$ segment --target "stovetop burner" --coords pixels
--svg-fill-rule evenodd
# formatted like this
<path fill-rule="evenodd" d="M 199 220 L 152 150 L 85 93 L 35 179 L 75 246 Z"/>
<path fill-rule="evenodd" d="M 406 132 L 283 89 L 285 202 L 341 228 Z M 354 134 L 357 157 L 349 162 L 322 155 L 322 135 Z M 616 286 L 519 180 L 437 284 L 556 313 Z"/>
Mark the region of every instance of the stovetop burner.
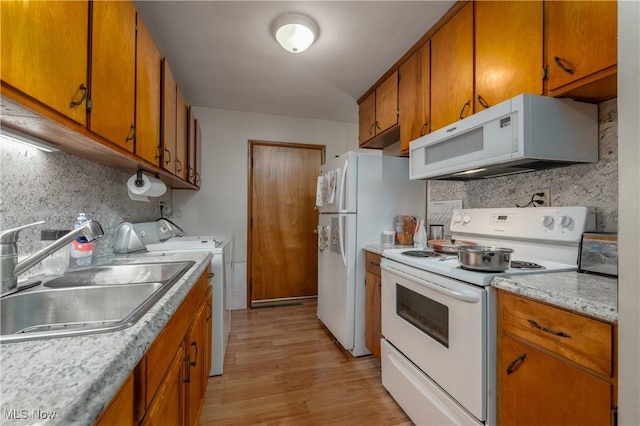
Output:
<path fill-rule="evenodd" d="M 432 251 L 420 250 L 408 250 L 410 251 L 406 251 L 402 252 L 402 255 L 414 257 L 421 257 L 425 258 L 430 257 L 439 257 L 442 255 Z"/>
<path fill-rule="evenodd" d="M 512 260 L 510 263 L 510 267 L 514 269 L 546 269 L 545 267 L 539 264 L 531 262 Z"/>

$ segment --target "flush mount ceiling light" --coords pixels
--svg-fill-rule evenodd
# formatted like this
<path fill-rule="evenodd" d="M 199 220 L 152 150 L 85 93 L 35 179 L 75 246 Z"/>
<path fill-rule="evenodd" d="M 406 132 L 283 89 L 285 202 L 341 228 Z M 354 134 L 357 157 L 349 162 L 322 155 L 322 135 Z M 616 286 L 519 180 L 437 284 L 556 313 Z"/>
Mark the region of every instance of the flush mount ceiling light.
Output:
<path fill-rule="evenodd" d="M 311 17 L 296 13 L 287 13 L 275 19 L 272 25 L 272 32 L 279 44 L 286 50 L 292 53 L 300 53 L 304 51 L 317 39 L 319 31 L 317 23 Z"/>

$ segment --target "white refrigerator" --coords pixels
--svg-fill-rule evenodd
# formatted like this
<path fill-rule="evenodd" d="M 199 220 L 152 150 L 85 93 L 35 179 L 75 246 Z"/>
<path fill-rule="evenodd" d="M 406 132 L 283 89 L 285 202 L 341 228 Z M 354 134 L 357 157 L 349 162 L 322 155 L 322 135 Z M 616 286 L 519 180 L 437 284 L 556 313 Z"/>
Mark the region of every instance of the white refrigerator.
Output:
<path fill-rule="evenodd" d="M 409 181 L 409 164 L 407 158 L 383 156 L 378 154 L 349 152 L 329 160 L 322 166 L 316 202 L 319 208 L 318 269 L 318 294 L 317 315 L 341 345 L 355 357 L 370 354 L 365 345 L 365 265 L 363 245 L 379 243 L 382 231 L 393 229 L 393 220 L 396 215 L 412 215 L 424 218 L 426 206 L 426 181 Z"/>

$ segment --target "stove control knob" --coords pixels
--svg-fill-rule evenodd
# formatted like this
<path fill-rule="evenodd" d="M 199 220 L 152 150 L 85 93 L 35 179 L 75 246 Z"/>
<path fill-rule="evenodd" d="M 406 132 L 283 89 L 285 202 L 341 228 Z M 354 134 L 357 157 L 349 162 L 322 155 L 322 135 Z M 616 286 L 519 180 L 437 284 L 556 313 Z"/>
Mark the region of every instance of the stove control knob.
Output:
<path fill-rule="evenodd" d="M 456 215 L 455 215 L 453 219 L 455 223 L 460 223 L 462 221 L 462 217 L 458 214 Z"/>
<path fill-rule="evenodd" d="M 470 215 L 467 214 L 462 218 L 463 224 L 466 224 L 470 222 L 471 220 L 471 219 Z"/>
<path fill-rule="evenodd" d="M 562 228 L 566 228 L 570 227 L 573 223 L 573 219 L 569 216 L 565 216 L 567 215 L 563 216 L 562 216 L 560 220 L 560 225 Z"/>
<path fill-rule="evenodd" d="M 551 216 L 546 215 L 541 218 L 541 222 L 544 227 L 549 228 L 553 225 L 554 221 L 554 218 Z"/>

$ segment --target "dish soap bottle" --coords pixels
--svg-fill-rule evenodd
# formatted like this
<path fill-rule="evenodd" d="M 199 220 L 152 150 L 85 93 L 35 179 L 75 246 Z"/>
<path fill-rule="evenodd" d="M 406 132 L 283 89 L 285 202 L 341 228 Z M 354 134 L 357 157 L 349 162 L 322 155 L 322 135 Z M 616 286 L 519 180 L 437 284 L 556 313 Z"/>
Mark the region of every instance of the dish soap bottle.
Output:
<path fill-rule="evenodd" d="M 93 243 L 87 241 L 85 237 L 80 237 L 72 242 L 71 253 L 72 263 L 71 261 L 72 266 L 80 267 L 89 266 L 92 261 Z M 76 229 L 90 220 L 85 213 L 79 213 L 76 221 L 73 225 L 73 229 Z"/>
<path fill-rule="evenodd" d="M 414 234 L 414 246 L 415 248 L 424 249 L 426 246 L 426 232 L 424 226 L 424 221 L 420 220 L 418 223 L 417 227 Z"/>

